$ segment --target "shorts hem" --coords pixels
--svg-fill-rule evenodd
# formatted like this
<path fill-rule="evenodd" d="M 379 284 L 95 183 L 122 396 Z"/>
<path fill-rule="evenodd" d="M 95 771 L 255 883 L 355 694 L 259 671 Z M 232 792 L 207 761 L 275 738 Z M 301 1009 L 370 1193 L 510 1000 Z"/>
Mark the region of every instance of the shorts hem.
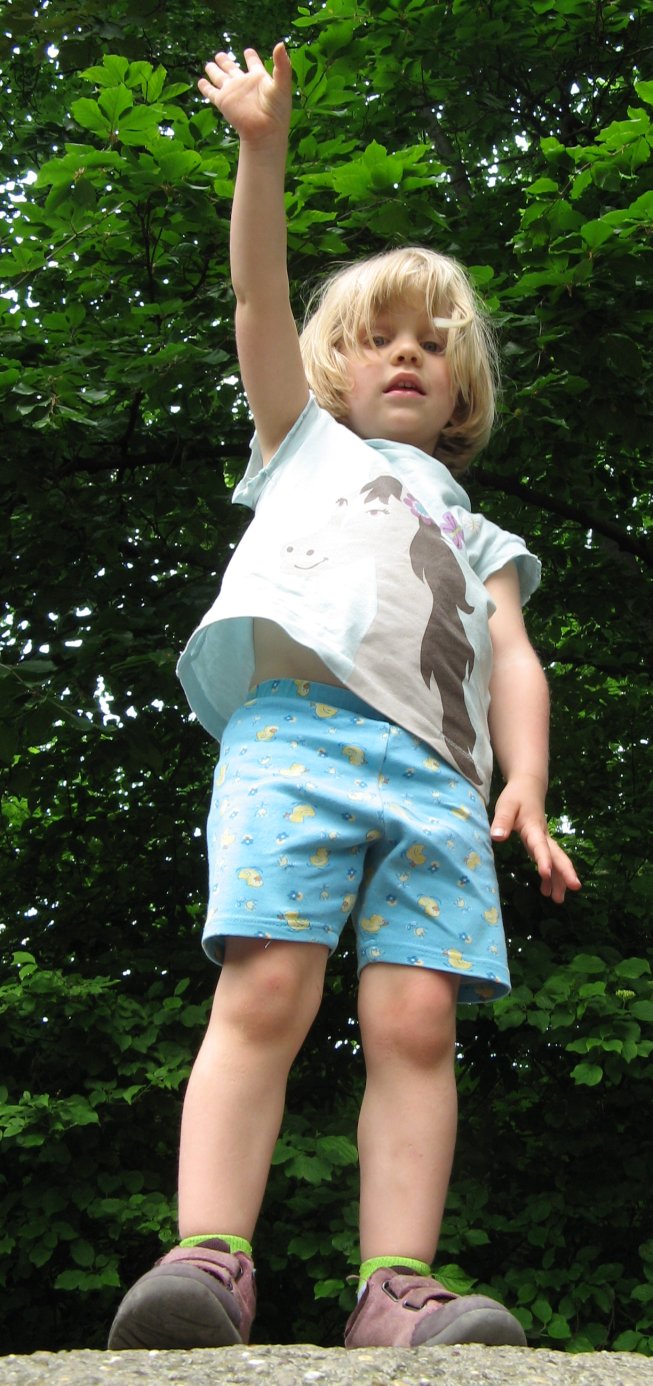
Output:
<path fill-rule="evenodd" d="M 382 963 L 410 967 L 421 970 L 434 971 L 457 977 L 460 981 L 458 1004 L 479 1004 L 495 1002 L 509 994 L 511 990 L 511 981 L 508 973 L 503 971 L 492 975 L 483 972 L 483 963 L 479 963 L 478 970 L 474 970 L 474 963 L 463 971 L 448 962 L 446 956 L 420 955 L 409 956 L 397 954 L 393 956 L 384 951 L 383 955 L 358 958 L 358 977 L 366 966 Z"/>
<path fill-rule="evenodd" d="M 243 922 L 239 921 L 235 926 L 229 925 L 218 933 L 205 934 L 202 938 L 202 948 L 209 960 L 220 967 L 223 963 L 226 943 L 230 938 L 257 939 L 265 943 L 275 941 L 318 944 L 327 947 L 330 956 L 338 949 L 339 937 L 335 933 L 324 936 L 324 932 L 315 929 L 290 931 L 286 924 L 273 925 L 267 928 L 258 923 L 256 928 L 241 927 Z"/>

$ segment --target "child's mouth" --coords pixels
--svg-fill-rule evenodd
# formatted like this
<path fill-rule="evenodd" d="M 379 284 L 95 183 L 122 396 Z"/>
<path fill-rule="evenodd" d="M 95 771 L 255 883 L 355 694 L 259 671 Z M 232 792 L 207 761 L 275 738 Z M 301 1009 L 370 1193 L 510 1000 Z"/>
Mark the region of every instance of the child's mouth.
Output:
<path fill-rule="evenodd" d="M 389 385 L 384 393 L 389 394 L 415 395 L 422 396 L 424 391 L 416 380 L 409 378 L 402 378 L 400 377 Z"/>

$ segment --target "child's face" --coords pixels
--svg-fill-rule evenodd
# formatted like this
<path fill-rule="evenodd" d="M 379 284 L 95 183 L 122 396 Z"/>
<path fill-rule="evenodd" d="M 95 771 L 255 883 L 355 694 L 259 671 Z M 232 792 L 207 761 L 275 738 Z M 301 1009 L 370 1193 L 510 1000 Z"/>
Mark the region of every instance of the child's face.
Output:
<path fill-rule="evenodd" d="M 432 456 L 440 433 L 453 414 L 456 400 L 444 351 L 445 335 L 436 330 L 422 302 L 409 301 L 390 305 L 379 313 L 372 324 L 372 341 L 363 343 L 362 352 L 348 359 L 351 388 L 345 399 L 346 412 L 343 420 L 360 438 L 379 438 L 415 445 Z"/>

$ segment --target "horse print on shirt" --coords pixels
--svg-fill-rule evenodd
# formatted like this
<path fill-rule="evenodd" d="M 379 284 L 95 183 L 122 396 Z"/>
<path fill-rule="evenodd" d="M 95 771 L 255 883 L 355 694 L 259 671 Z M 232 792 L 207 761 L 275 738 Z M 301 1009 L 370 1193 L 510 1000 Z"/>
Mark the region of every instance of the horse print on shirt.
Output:
<path fill-rule="evenodd" d="M 356 674 L 389 659 L 397 669 L 395 683 L 402 682 L 401 668 L 419 670 L 424 709 L 433 723 L 441 722 L 441 736 L 451 759 L 471 783 L 481 784 L 473 756 L 476 733 L 465 702 L 464 690 L 474 666 L 474 650 L 468 638 L 462 617 L 475 609 L 467 601 L 465 573 L 436 521 L 394 475 L 379 475 L 352 497 L 338 497 L 334 511 L 321 527 L 284 545 L 281 554 L 282 568 L 304 583 L 332 586 L 338 571 L 347 566 L 347 584 L 356 594 L 355 642 L 350 686 L 357 692 Z M 416 684 L 404 675 L 403 681 L 414 690 Z M 387 714 L 401 722 L 394 709 Z"/>

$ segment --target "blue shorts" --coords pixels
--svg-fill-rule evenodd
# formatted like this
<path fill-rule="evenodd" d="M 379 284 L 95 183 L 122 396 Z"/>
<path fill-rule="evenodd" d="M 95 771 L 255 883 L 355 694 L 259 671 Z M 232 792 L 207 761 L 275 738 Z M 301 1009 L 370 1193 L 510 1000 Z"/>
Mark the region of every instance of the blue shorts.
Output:
<path fill-rule="evenodd" d="M 356 929 L 358 968 L 377 962 L 426 967 L 460 977 L 460 1000 L 474 1003 L 498 998 L 511 989 L 486 807 L 474 786 L 422 741 L 384 718 L 346 689 L 292 680 L 273 680 L 256 686 L 225 728 L 208 822 L 210 895 L 202 946 L 218 964 L 229 936 L 321 943 L 333 952 L 350 915 Z"/>

